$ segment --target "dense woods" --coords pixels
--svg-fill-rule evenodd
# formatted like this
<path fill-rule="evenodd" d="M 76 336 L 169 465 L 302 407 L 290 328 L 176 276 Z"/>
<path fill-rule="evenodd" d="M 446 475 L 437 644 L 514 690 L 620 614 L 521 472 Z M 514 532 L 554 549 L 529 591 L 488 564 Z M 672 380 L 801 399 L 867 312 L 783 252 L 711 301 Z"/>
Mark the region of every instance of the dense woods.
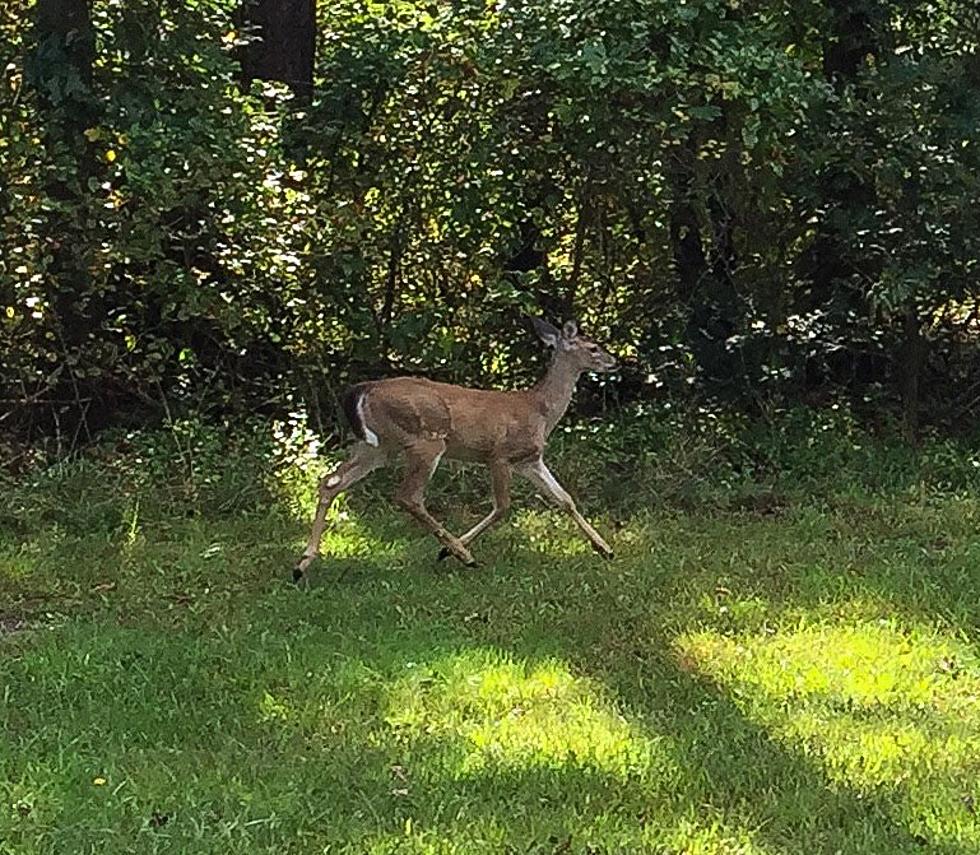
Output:
<path fill-rule="evenodd" d="M 498 387 L 518 383 L 537 370 L 534 345 L 524 328 L 528 315 L 573 316 L 627 361 L 620 376 L 584 391 L 582 407 L 614 407 L 665 396 L 708 398 L 749 409 L 845 400 L 869 416 L 893 413 L 913 436 L 923 421 L 946 428 L 969 423 L 980 402 L 977 339 L 980 244 L 980 12 L 973 1 L 553 0 L 546 2 L 196 2 L 162 4 L 141 0 L 12 0 L 0 12 L 0 428 L 30 439 L 60 431 L 83 439 L 108 425 L 153 423 L 166 413 L 307 412 L 320 429 L 333 423 L 338 386 L 352 379 L 406 371 Z"/>

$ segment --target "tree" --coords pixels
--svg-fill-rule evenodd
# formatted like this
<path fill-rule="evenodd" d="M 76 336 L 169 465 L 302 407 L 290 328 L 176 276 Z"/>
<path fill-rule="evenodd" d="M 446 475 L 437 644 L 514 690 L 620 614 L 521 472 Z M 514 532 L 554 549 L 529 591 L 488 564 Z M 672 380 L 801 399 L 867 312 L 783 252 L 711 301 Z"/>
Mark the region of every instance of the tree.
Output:
<path fill-rule="evenodd" d="M 58 109 L 59 121 L 75 130 L 84 129 L 91 120 L 95 109 L 94 100 L 91 96 L 92 68 L 95 57 L 95 37 L 90 15 L 88 0 L 39 0 L 34 13 L 33 43 L 25 62 L 26 82 L 35 88 L 47 109 Z"/>
<path fill-rule="evenodd" d="M 67 359 L 70 349 L 88 340 L 99 323 L 98 310 L 83 298 L 89 294 L 85 238 L 78 231 L 84 227 L 78 214 L 86 208 L 90 180 L 94 180 L 99 167 L 83 133 L 98 120 L 100 109 L 92 88 L 95 55 L 95 35 L 87 0 L 40 0 L 35 8 L 33 30 L 24 63 L 26 84 L 36 93 L 42 119 L 41 126 L 51 164 L 40 184 L 52 203 L 45 207 L 43 237 L 48 258 L 47 272 L 54 286 L 51 301 L 57 320 L 56 338 L 62 359 L 60 387 L 71 392 L 78 406 L 73 413 L 85 425 L 85 410 L 81 408 L 80 377 Z"/>
<path fill-rule="evenodd" d="M 316 51 L 316 0 L 245 0 L 239 12 L 239 17 L 245 27 L 254 29 L 254 37 L 241 52 L 242 75 L 247 82 L 256 79 L 284 82 L 298 95 L 304 101 L 311 97 L 313 90 L 313 74 Z"/>

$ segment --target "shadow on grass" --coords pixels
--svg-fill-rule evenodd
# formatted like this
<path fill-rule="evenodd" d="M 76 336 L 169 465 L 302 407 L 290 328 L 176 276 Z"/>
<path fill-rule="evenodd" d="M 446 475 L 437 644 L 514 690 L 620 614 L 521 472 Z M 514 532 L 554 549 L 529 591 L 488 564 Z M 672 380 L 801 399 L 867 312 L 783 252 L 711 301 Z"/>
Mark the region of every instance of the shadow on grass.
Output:
<path fill-rule="evenodd" d="M 469 841 L 470 851 L 684 851 L 700 838 L 707 851 L 894 853 L 926 851 L 954 855 L 974 851 L 925 829 L 907 810 L 908 787 L 862 793 L 830 778 L 817 760 L 748 718 L 734 697 L 675 654 L 675 635 L 691 626 L 733 628 L 703 603 L 699 592 L 738 582 L 737 596 L 766 597 L 763 610 L 812 609 L 830 596 L 845 602 L 859 588 L 825 579 L 801 580 L 808 562 L 823 560 L 817 522 L 799 521 L 766 564 L 751 556 L 753 526 L 735 526 L 720 543 L 711 540 L 721 521 L 667 522 L 661 531 L 624 541 L 623 563 L 608 565 L 565 546 L 569 531 L 519 521 L 479 542 L 488 564 L 478 573 L 433 561 L 436 545 L 407 522 L 381 516 L 356 519 L 356 547 L 318 563 L 308 593 L 287 585 L 297 527 L 287 520 L 182 523 L 170 533 L 141 534 L 122 544 L 54 539 L 13 574 L 27 590 L 83 600 L 90 615 L 50 634 L 17 634 L 3 673 L 14 693 L 0 704 L 9 753 L 0 759 L 0 776 L 20 818 L 6 819 L 9 839 L 78 852 L 110 827 L 117 847 L 139 833 L 159 834 L 190 846 L 196 835 L 290 852 L 333 843 L 358 851 L 392 851 L 416 830 L 422 841 Z M 100 776 L 127 783 L 119 798 L 96 801 L 90 781 Z M 610 739 L 630 760 L 610 766 L 588 745 Z M 439 700 L 433 686 L 467 686 L 473 680 L 479 689 Z M 526 736 L 540 708 L 545 716 L 538 737 Z M 566 709 L 583 710 L 581 721 L 562 721 Z M 503 660 L 503 677 L 479 657 Z M 908 590 L 882 582 L 878 593 Z M 164 832 L 153 815 L 172 816 Z M 417 702 L 416 719 L 398 724 Z"/>
<path fill-rule="evenodd" d="M 600 591 L 607 599 L 609 622 L 604 626 L 596 621 L 597 611 L 585 600 L 574 606 L 563 593 L 536 602 L 566 616 L 543 627 L 525 627 L 509 639 L 501 632 L 476 632 L 519 657 L 533 657 L 545 651 L 560 657 L 616 691 L 625 708 L 676 737 L 683 736 L 678 755 L 706 790 L 691 796 L 693 804 L 706 802 L 721 811 L 756 817 L 759 839 L 794 852 L 819 845 L 817 851 L 877 852 L 928 851 L 956 853 L 973 850 L 929 831 L 931 805 L 923 805 L 917 816 L 909 785 L 854 790 L 829 776 L 808 750 L 806 755 L 775 741 L 767 727 L 746 720 L 744 710 L 710 680 L 679 666 L 669 634 L 649 628 L 658 611 L 649 612 L 635 634 L 628 630 L 615 583 L 593 582 L 586 598 Z M 935 582 L 929 569 L 937 569 L 933 555 L 920 544 L 933 536 L 930 523 L 923 529 L 916 518 L 892 537 L 898 548 L 877 568 L 871 556 L 859 574 L 818 573 L 806 586 L 784 575 L 773 599 L 763 601 L 770 618 L 784 609 L 798 612 L 873 595 L 884 612 L 916 621 L 948 623 L 952 598 L 928 599 L 912 580 L 920 573 Z M 722 550 L 723 576 L 737 578 L 756 595 L 768 594 L 765 573 L 758 574 L 749 559 L 735 571 L 737 554 Z M 804 519 L 787 538 L 786 560 L 802 573 L 808 560 L 805 532 L 813 523 Z M 520 551 L 538 558 L 552 554 L 520 527 L 506 537 L 510 555 Z M 510 594 L 529 604 L 541 597 L 543 585 L 511 574 L 506 583 L 524 582 L 524 589 Z M 970 770 L 964 770 L 962 800 L 967 807 L 958 819 L 973 826 Z M 661 611 L 664 626 L 682 629 L 685 619 L 677 620 L 668 603 Z M 658 593 L 668 593 L 678 580 L 655 570 L 650 579 L 666 581 Z M 847 547 L 860 555 L 867 546 L 859 536 Z M 714 614 L 688 615 L 686 619 L 713 623 Z M 924 560 L 910 568 L 901 562 L 913 553 Z M 921 710 L 922 715 L 941 722 L 935 711 Z M 747 549 L 753 539 L 745 536 L 741 549 Z M 732 631 L 731 621 L 721 620 L 726 632 Z M 842 527 L 841 520 L 832 520 L 831 527 Z"/>
<path fill-rule="evenodd" d="M 931 805 L 923 804 L 917 816 L 909 785 L 855 790 L 830 777 L 815 759 L 775 741 L 767 727 L 747 721 L 743 709 L 706 678 L 678 669 L 665 634 L 650 648 L 649 635 L 631 651 L 618 646 L 597 665 L 596 648 L 582 642 L 623 637 L 622 623 L 598 626 L 586 602 L 577 611 L 560 595 L 550 603 L 547 595 L 537 604 L 586 616 L 581 627 L 531 633 L 529 645 L 491 633 L 495 643 L 519 656 L 533 657 L 545 649 L 615 689 L 629 710 L 675 734 L 690 734 L 679 753 L 705 784 L 708 804 L 721 811 L 756 817 L 757 838 L 793 852 L 819 844 L 817 851 L 907 851 L 966 852 L 971 850 L 929 830 Z M 755 556 L 752 550 L 759 531 L 772 523 L 751 516 L 727 522 L 737 542 L 706 557 L 699 569 L 706 593 L 737 582 L 737 594 L 754 597 L 765 620 L 778 619 L 781 612 L 815 612 L 820 620 L 830 618 L 839 607 L 859 603 L 866 616 L 942 625 L 957 631 L 975 632 L 976 598 L 961 596 L 977 587 L 977 578 L 965 572 L 974 548 L 966 530 L 976 511 L 968 504 L 952 533 L 943 533 L 942 513 L 935 508 L 910 507 L 897 514 L 879 508 L 867 510 L 875 519 L 870 531 L 838 513 L 789 515 L 780 549 Z M 555 538 L 541 537 L 542 526 L 512 525 L 508 533 L 491 536 L 480 545 L 491 554 L 505 540 L 508 554 L 562 560 L 581 551 L 567 546 L 568 530 Z M 735 629 L 732 620 L 707 611 L 696 617 L 729 633 Z M 631 656 L 637 661 L 659 660 L 653 678 L 640 667 L 622 669 Z M 543 591 L 531 583 L 517 597 L 532 603 Z M 668 574 L 660 593 L 668 594 L 680 581 Z M 975 796 L 964 779 L 962 799 L 968 807 Z M 723 527 L 718 519 L 705 518 L 696 527 Z M 681 629 L 674 615 L 665 614 L 665 625 Z M 691 804 L 706 799 L 704 792 L 691 795 Z M 922 715 L 940 722 L 934 711 L 923 710 Z M 971 825 L 970 808 L 959 818 Z M 605 591 L 615 601 L 614 588 Z"/>

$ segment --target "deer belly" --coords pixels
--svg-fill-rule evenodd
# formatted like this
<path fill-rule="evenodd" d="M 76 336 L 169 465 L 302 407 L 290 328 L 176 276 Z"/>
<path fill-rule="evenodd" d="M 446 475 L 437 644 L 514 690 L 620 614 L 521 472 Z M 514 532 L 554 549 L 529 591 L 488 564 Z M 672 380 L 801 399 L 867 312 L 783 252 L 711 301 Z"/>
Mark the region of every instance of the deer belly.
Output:
<path fill-rule="evenodd" d="M 453 441 L 453 437 L 448 437 L 446 450 L 444 456 L 449 459 L 458 460 L 468 462 L 485 462 L 493 456 L 492 449 L 485 449 L 473 446 L 457 441 Z"/>

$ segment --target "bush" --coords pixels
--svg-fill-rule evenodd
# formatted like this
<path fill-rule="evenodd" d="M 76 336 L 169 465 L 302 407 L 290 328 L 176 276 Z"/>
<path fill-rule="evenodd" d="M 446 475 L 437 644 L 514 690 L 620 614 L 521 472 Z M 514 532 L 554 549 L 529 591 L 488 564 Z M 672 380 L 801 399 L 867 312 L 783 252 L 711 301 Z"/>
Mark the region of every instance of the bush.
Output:
<path fill-rule="evenodd" d="M 671 507 L 704 513 L 727 512 L 777 513 L 806 502 L 864 501 L 883 494 L 974 494 L 980 490 L 980 458 L 968 443 L 933 435 L 913 449 L 896 430 L 873 436 L 842 406 L 819 412 L 801 409 L 773 413 L 763 422 L 704 407 L 687 409 L 664 405 L 639 408 L 611 420 L 574 422 L 558 427 L 546 456 L 562 482 L 589 509 L 605 509 L 619 518 L 641 510 Z M 315 506 L 317 481 L 344 453 L 334 441 L 325 442 L 308 428 L 304 414 L 297 412 L 288 420 L 208 423 L 200 420 L 177 421 L 165 430 L 118 432 L 70 458 L 37 464 L 26 473 L 2 475 L 7 497 L 0 524 L 10 535 L 47 525 L 80 532 L 119 532 L 137 518 L 148 523 L 192 515 L 213 519 L 240 514 L 279 515 L 306 523 Z M 432 509 L 442 513 L 465 506 L 477 512 L 490 504 L 490 486 L 484 469 L 445 461 L 428 489 Z M 385 469 L 353 490 L 351 502 L 364 506 L 365 495 L 388 503 L 399 472 Z M 514 486 L 521 501 L 533 501 L 531 488 L 519 480 Z"/>

